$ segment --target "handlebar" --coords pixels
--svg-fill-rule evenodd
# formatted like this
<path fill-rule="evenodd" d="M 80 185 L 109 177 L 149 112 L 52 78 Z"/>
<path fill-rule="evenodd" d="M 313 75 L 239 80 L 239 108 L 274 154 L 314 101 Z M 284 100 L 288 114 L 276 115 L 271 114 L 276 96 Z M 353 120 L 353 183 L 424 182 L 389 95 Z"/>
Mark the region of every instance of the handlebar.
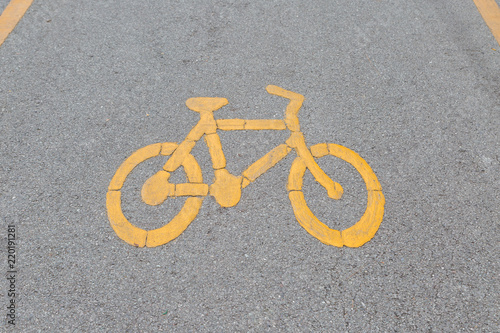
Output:
<path fill-rule="evenodd" d="M 290 101 L 286 109 L 285 114 L 285 122 L 288 128 L 293 132 L 300 132 L 299 120 L 297 115 L 301 107 L 304 100 L 304 96 L 300 94 L 290 91 L 284 89 L 277 86 L 271 85 L 266 86 L 267 93 L 289 99 Z"/>

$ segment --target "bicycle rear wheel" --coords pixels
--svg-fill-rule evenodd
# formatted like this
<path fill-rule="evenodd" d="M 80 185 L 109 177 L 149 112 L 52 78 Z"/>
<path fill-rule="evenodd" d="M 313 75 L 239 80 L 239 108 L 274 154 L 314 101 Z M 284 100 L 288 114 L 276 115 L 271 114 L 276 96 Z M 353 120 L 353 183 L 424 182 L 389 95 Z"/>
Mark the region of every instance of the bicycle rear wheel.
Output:
<path fill-rule="evenodd" d="M 296 217 L 299 223 L 309 233 L 323 243 L 339 247 L 345 246 L 352 247 L 357 247 L 361 246 L 373 238 L 379 227 L 382 221 L 385 201 L 380 184 L 376 176 L 366 161 L 353 151 L 345 147 L 339 145 L 322 143 L 311 147 L 311 152 L 314 157 L 319 158 L 329 155 L 337 157 L 350 164 L 359 172 L 366 185 L 367 193 L 368 197 L 366 210 L 360 220 L 352 226 L 342 231 L 337 230 L 330 228 L 319 220 L 311 211 L 307 205 L 302 190 L 303 177 L 304 177 L 306 166 L 301 157 L 297 157 L 293 163 L 291 168 L 287 187 L 289 191 L 289 197 Z"/>
<path fill-rule="evenodd" d="M 110 223 L 117 235 L 128 244 L 138 247 L 153 247 L 165 244 L 179 236 L 195 218 L 198 213 L 204 198 L 208 192 L 208 185 L 202 184 L 202 176 L 201 169 L 194 157 L 190 154 L 186 157 L 182 164 L 187 177 L 188 183 L 176 185 L 182 193 L 178 196 L 188 196 L 183 206 L 178 214 L 170 221 L 160 228 L 148 231 L 137 227 L 130 223 L 123 213 L 121 205 L 121 191 L 126 178 L 137 165 L 153 157 L 161 155 L 168 156 L 172 154 L 178 146 L 176 143 L 166 142 L 149 145 L 138 150 L 128 157 L 117 170 L 110 183 L 107 194 L 107 210 Z M 206 191 L 198 191 L 199 186 L 206 187 Z"/>

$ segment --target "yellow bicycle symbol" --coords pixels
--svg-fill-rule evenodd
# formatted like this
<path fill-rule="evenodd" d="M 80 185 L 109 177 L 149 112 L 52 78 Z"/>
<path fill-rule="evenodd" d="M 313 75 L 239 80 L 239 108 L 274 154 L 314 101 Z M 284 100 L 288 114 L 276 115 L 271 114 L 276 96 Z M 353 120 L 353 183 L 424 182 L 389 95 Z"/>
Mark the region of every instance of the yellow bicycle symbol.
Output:
<path fill-rule="evenodd" d="M 340 145 L 323 143 L 308 148 L 300 128 L 298 114 L 304 100 L 302 95 L 269 84 L 266 89 L 268 93 L 289 99 L 283 120 L 269 119 L 248 120 L 244 119 L 215 119 L 213 113 L 228 103 L 227 99 L 203 97 L 191 98 L 186 101 L 187 108 L 200 113 L 200 121 L 193 128 L 182 143 L 165 142 L 149 145 L 138 150 L 125 160 L 116 172 L 110 183 L 107 194 L 107 211 L 112 228 L 121 239 L 132 245 L 140 247 L 153 247 L 165 244 L 179 236 L 195 218 L 199 211 L 204 197 L 211 194 L 222 207 L 233 207 L 239 202 L 242 190 L 294 150 L 298 153 L 290 169 L 287 188 L 295 216 L 304 229 L 323 243 L 335 246 L 359 247 L 372 239 L 382 222 L 385 202 L 378 179 L 366 161 L 353 151 Z M 319 167 L 314 158 L 320 158 L 327 155 L 335 156 L 351 164 L 360 174 L 365 183 L 368 194 L 367 207 L 361 219 L 352 226 L 342 231 L 332 229 L 320 221 L 307 206 L 302 190 L 302 183 L 306 168 L 310 170 L 315 179 L 325 188 L 330 198 L 339 200 L 343 192 L 341 185 L 335 182 Z M 126 178 L 136 166 L 150 158 L 161 155 L 169 157 L 163 168 L 147 180 L 142 187 L 141 193 L 143 201 L 149 205 L 159 205 L 169 197 L 187 197 L 182 209 L 172 220 L 162 227 L 147 231 L 131 224 L 124 215 L 121 208 L 121 190 Z M 233 175 L 226 170 L 226 161 L 217 130 L 229 131 L 242 130 L 284 130 L 289 129 L 291 134 L 284 144 L 277 146 L 251 165 L 239 176 Z M 201 168 L 191 152 L 194 145 L 204 136 L 209 150 L 215 175 L 215 181 L 210 185 L 203 183 Z M 169 183 L 170 174 L 179 168 L 182 165 L 187 177 L 187 183 Z"/>

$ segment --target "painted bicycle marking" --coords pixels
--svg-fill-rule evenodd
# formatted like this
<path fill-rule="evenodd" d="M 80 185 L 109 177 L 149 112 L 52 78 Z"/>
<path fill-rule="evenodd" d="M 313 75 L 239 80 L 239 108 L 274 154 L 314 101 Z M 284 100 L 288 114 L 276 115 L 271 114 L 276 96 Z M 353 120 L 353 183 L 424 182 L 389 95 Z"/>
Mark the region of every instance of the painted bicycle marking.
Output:
<path fill-rule="evenodd" d="M 310 234 L 325 244 L 336 246 L 360 247 L 373 238 L 382 221 L 385 201 L 380 184 L 376 176 L 366 161 L 353 151 L 340 145 L 323 143 L 308 148 L 300 128 L 298 113 L 304 100 L 302 95 L 269 84 L 266 89 L 268 93 L 285 98 L 289 100 L 284 119 L 280 120 L 272 119 L 215 119 L 213 112 L 228 104 L 227 98 L 205 97 L 190 98 L 186 102 L 187 108 L 200 114 L 199 121 L 180 144 L 169 142 L 151 144 L 138 150 L 125 160 L 116 172 L 110 183 L 107 194 L 107 206 L 108 216 L 112 227 L 118 236 L 127 243 L 139 247 L 156 247 L 167 243 L 179 236 L 197 216 L 204 198 L 208 195 L 213 196 L 218 204 L 224 207 L 233 207 L 240 201 L 241 191 L 293 151 L 298 155 L 292 164 L 287 185 L 289 196 L 294 213 L 300 225 Z M 360 220 L 350 227 L 342 231 L 330 228 L 319 220 L 308 207 L 302 191 L 303 178 L 306 168 L 324 188 L 331 199 L 338 200 L 342 197 L 343 191 L 342 186 L 331 179 L 320 167 L 315 160 L 328 155 L 334 156 L 352 165 L 360 174 L 365 183 L 368 197 L 366 210 Z M 121 206 L 121 190 L 127 176 L 136 166 L 150 158 L 163 155 L 169 157 L 163 168 L 148 179 L 142 186 L 141 193 L 143 202 L 153 206 L 161 204 L 170 197 L 188 197 L 180 211 L 170 222 L 157 229 L 147 231 L 131 224 L 123 214 Z M 229 131 L 246 130 L 286 130 L 290 130 L 290 137 L 249 166 L 241 175 L 233 175 L 226 168 L 226 160 L 217 130 Z M 194 145 L 204 136 L 211 158 L 216 180 L 210 185 L 203 182 L 201 168 L 191 152 Z M 187 177 L 187 183 L 169 183 L 170 174 L 182 166 Z"/>

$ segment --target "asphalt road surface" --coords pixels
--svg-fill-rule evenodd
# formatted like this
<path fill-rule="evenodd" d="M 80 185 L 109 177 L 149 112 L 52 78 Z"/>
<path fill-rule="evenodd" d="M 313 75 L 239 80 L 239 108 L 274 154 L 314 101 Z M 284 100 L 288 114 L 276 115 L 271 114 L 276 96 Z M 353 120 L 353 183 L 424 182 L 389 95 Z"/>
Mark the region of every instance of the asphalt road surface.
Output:
<path fill-rule="evenodd" d="M 0 287 L 2 318 L 7 318 L 12 298 L 15 304 L 15 327 L 7 322 L 1 328 L 34 332 L 498 332 L 500 323 L 499 289 L 500 151 L 500 48 L 472 0 L 464 1 L 297 1 L 77 1 L 35 1 L 0 48 L 0 202 L 2 265 L 5 275 L 14 274 L 15 297 L 8 296 L 13 282 L 3 278 Z M 238 205 L 223 209 L 210 195 L 205 198 L 197 217 L 179 237 L 160 247 L 133 247 L 119 238 L 109 223 L 105 198 L 112 177 L 125 159 L 138 149 L 159 142 L 182 142 L 200 117 L 184 105 L 190 97 L 225 97 L 230 103 L 215 113 L 215 118 L 283 119 L 288 102 L 265 91 L 270 83 L 306 97 L 298 117 L 307 145 L 334 143 L 353 149 L 371 166 L 381 185 L 385 200 L 384 218 L 374 238 L 359 248 L 324 245 L 298 223 L 288 197 L 287 184 L 291 166 L 297 154 L 293 152 L 243 190 Z M 351 165 L 328 155 L 317 163 L 345 189 L 342 200 L 332 201 L 308 170 L 304 176 L 303 192 L 310 209 L 332 229 L 343 230 L 356 223 L 364 212 L 367 196 L 364 182 Z M 166 157 L 155 157 L 135 168 L 122 187 L 122 211 L 135 226 L 151 231 L 171 221 L 186 198 L 170 198 L 161 206 L 147 206 L 141 200 L 141 185 L 165 163 Z M 238 175 L 265 153 L 288 140 L 289 131 L 219 131 L 228 171 Z M 201 167 L 204 181 L 209 185 L 215 175 L 204 139 L 199 141 L 191 152 Z M 15 266 L 10 270 L 8 265 L 8 226 L 15 231 Z M 185 172 L 181 169 L 172 174 L 172 181 L 183 182 Z"/>

